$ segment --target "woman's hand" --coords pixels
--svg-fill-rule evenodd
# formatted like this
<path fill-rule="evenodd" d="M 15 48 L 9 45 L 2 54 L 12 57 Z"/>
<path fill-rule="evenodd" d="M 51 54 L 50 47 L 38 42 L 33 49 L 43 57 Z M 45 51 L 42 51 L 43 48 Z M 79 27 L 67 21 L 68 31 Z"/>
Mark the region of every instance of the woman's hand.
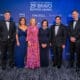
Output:
<path fill-rule="evenodd" d="M 65 45 L 62 45 L 63 50 L 65 47 Z"/>
<path fill-rule="evenodd" d="M 28 45 L 30 48 L 31 44 L 28 40 Z"/>
<path fill-rule="evenodd" d="M 41 44 L 42 48 L 46 48 L 47 46 L 47 44 L 42 44 L 42 46 Z"/>
<path fill-rule="evenodd" d="M 20 42 L 18 40 L 17 45 L 18 46 L 20 46 Z"/>

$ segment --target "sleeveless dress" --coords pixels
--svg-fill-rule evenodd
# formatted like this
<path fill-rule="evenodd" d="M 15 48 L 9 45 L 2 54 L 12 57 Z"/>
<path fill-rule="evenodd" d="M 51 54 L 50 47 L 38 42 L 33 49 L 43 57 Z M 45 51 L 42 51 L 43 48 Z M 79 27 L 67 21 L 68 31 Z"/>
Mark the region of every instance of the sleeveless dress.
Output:
<path fill-rule="evenodd" d="M 18 29 L 18 33 L 17 31 L 19 40 L 20 43 L 20 46 L 15 45 L 14 55 L 14 59 L 15 65 L 16 67 L 20 68 L 24 67 L 24 62 L 26 54 L 27 48 L 27 44 L 26 40 L 27 30 L 24 31 L 19 28 Z"/>

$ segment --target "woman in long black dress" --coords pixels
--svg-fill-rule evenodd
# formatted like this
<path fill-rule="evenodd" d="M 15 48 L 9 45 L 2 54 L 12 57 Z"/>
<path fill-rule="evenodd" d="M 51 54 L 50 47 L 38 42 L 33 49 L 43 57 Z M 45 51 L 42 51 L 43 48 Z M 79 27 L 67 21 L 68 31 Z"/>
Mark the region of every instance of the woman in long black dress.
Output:
<path fill-rule="evenodd" d="M 50 31 L 48 27 L 48 21 L 47 20 L 43 20 L 41 24 L 42 27 L 39 29 L 39 36 L 40 50 L 40 63 L 41 67 L 48 67 L 49 63 L 49 45 L 50 35 Z"/>

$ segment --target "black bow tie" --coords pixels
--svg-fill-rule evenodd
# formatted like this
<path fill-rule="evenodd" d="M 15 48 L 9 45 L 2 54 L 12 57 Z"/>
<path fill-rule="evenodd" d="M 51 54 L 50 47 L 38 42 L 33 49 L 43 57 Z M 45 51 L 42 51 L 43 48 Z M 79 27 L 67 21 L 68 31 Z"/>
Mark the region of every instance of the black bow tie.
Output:
<path fill-rule="evenodd" d="M 5 22 L 11 22 L 9 20 L 5 20 Z"/>
<path fill-rule="evenodd" d="M 77 22 L 79 20 L 74 20 L 74 22 Z"/>
<path fill-rule="evenodd" d="M 56 24 L 55 26 L 61 26 L 57 24 Z"/>

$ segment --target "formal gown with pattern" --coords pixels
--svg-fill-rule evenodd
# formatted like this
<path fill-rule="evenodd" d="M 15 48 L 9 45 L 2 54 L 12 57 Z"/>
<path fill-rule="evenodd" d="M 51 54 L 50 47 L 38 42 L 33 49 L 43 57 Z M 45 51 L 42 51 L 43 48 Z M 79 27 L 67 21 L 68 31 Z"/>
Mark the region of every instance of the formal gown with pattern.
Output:
<path fill-rule="evenodd" d="M 28 46 L 27 55 L 27 57 L 25 67 L 28 68 L 34 69 L 35 68 L 39 68 L 40 66 L 40 60 L 39 47 L 38 34 L 38 29 L 36 25 L 35 27 L 29 26 L 27 32 L 27 36 L 26 41 L 30 42 L 31 44 L 31 46 Z"/>

